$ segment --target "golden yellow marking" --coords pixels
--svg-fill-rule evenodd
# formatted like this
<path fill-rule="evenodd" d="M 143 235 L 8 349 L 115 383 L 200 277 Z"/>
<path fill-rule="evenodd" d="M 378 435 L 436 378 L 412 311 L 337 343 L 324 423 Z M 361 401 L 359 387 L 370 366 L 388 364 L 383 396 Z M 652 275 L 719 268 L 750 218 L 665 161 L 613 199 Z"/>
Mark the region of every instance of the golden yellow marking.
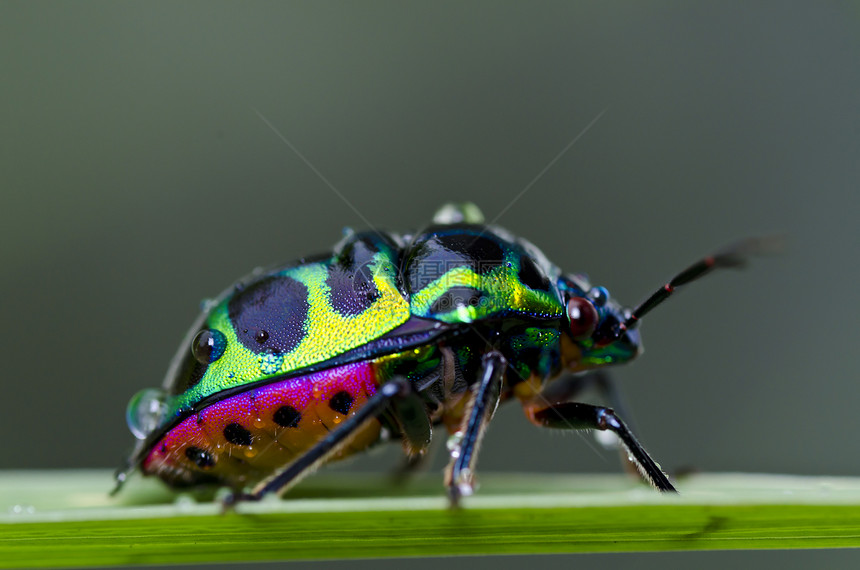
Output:
<path fill-rule="evenodd" d="M 515 385 L 513 391 L 515 396 L 522 402 L 526 402 L 533 399 L 540 394 L 543 388 L 543 382 L 541 377 L 535 374 L 531 374 L 526 380 Z"/>
<path fill-rule="evenodd" d="M 298 267 L 288 272 L 289 276 L 305 284 L 308 289 L 308 315 L 303 327 L 304 338 L 292 351 L 283 355 L 283 363 L 279 370 L 266 374 L 260 370 L 258 354 L 245 348 L 237 338 L 228 316 L 228 299 L 213 310 L 208 319 L 208 326 L 224 333 L 227 338 L 227 347 L 223 356 L 210 365 L 203 380 L 193 390 L 199 397 L 266 377 L 274 374 L 296 370 L 321 362 L 361 346 L 406 322 L 410 315 L 409 305 L 396 287 L 392 269 L 382 254 L 377 254 L 373 267 L 373 279 L 380 296 L 362 313 L 354 316 L 343 316 L 334 310 L 330 301 L 331 290 L 325 282 L 329 274 L 325 264 L 315 264 Z"/>

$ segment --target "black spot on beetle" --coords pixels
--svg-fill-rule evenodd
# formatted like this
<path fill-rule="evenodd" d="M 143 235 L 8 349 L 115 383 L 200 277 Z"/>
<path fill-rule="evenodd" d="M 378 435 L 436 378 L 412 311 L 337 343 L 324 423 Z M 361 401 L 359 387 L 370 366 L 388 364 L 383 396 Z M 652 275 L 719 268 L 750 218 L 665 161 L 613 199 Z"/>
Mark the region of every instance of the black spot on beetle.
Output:
<path fill-rule="evenodd" d="M 229 316 L 237 333 L 237 338 L 245 348 L 253 352 L 289 353 L 300 344 L 305 335 L 303 326 L 309 310 L 308 299 L 308 289 L 304 284 L 288 276 L 270 276 L 249 285 L 242 291 L 231 298 L 228 306 Z"/>
<path fill-rule="evenodd" d="M 518 277 L 521 282 L 533 290 L 538 290 L 547 291 L 550 287 L 550 282 L 548 278 L 540 269 L 530 256 L 524 255 L 520 257 L 519 263 L 520 267 Z"/>
<path fill-rule="evenodd" d="M 359 315 L 366 311 L 379 297 L 380 293 L 373 279 L 375 255 L 381 251 L 380 245 L 389 245 L 381 235 L 363 233 L 353 235 L 352 239 L 343 244 L 337 253 L 334 261 L 329 268 L 326 283 L 330 292 L 330 300 L 333 310 L 346 317 Z M 387 260 L 387 256 L 381 256 Z"/>
<path fill-rule="evenodd" d="M 430 308 L 430 313 L 435 314 L 440 314 L 449 312 L 459 307 L 476 307 L 480 305 L 484 294 L 479 290 L 469 287 L 452 287 L 436 299 L 432 304 Z"/>
<path fill-rule="evenodd" d="M 237 423 L 231 423 L 224 428 L 223 433 L 226 440 L 231 443 L 236 445 L 249 446 L 253 443 L 253 435 L 245 428 Z"/>
<path fill-rule="evenodd" d="M 501 246 L 494 240 L 487 236 L 474 236 L 466 234 L 455 234 L 451 235 L 441 235 L 436 238 L 436 242 L 444 248 L 468 261 L 476 273 L 482 275 L 501 265 L 504 261 L 504 252 Z"/>
<path fill-rule="evenodd" d="M 192 462 L 202 469 L 206 469 L 214 467 L 216 463 L 215 458 L 208 452 L 197 447 L 190 446 L 185 449 L 185 456 Z"/>
<path fill-rule="evenodd" d="M 340 262 L 347 264 L 356 259 L 359 264 L 373 257 L 374 254 L 381 251 L 380 245 L 384 245 L 390 248 L 395 247 L 390 239 L 383 234 L 378 234 L 375 232 L 362 232 L 352 234 L 352 239 L 343 244 L 337 253 Z"/>
<path fill-rule="evenodd" d="M 347 414 L 351 408 L 354 402 L 354 398 L 346 391 L 340 391 L 333 396 L 329 401 L 329 407 L 333 410 L 341 414 Z"/>
<path fill-rule="evenodd" d="M 498 239 L 492 235 L 480 235 L 476 230 L 457 227 L 429 228 L 424 236 L 419 236 L 406 256 L 405 275 L 411 292 L 417 292 L 455 268 L 465 267 L 482 276 L 505 263 L 505 251 Z"/>
<path fill-rule="evenodd" d="M 343 316 L 355 316 L 363 313 L 379 298 L 380 294 L 372 277 L 372 270 L 368 263 L 359 267 L 351 266 L 335 266 L 330 269 L 326 282 L 330 292 L 330 299 L 332 307 L 335 311 Z"/>
<path fill-rule="evenodd" d="M 273 416 L 273 419 L 279 426 L 292 428 L 297 427 L 301 419 L 301 414 L 293 407 L 286 405 L 277 409 Z"/>

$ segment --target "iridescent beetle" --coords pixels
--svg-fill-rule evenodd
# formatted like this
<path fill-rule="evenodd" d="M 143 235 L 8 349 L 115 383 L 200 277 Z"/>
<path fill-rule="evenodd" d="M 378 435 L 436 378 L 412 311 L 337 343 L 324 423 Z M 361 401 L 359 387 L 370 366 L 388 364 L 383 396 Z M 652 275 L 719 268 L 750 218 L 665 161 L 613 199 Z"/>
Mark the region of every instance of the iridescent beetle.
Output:
<path fill-rule="evenodd" d="M 641 352 L 637 321 L 681 286 L 719 267 L 739 267 L 761 241 L 749 240 L 691 265 L 631 311 L 618 306 L 603 287 L 590 285 L 584 275 L 562 274 L 535 246 L 497 227 L 486 225 L 475 205 L 446 205 L 434 216 L 434 224 L 411 236 L 376 232 L 348 233 L 332 253 L 250 275 L 207 304 L 169 366 L 163 389 L 147 389 L 135 395 L 128 407 L 128 425 L 140 441 L 117 476 L 118 488 L 134 468 L 177 487 L 215 483 L 234 489 L 230 501 L 257 500 L 271 493 L 280 493 L 322 463 L 350 455 L 387 439 L 401 439 L 408 458 L 418 457 L 429 447 L 433 426 L 445 426 L 451 458 L 444 478 L 452 504 L 472 492 L 478 446 L 500 400 L 519 399 L 529 420 L 539 426 L 564 429 L 596 429 L 615 433 L 643 478 L 659 491 L 675 491 L 672 483 L 612 409 L 573 401 L 589 384 L 603 388 L 611 405 L 614 395 L 598 368 L 631 360 Z"/>

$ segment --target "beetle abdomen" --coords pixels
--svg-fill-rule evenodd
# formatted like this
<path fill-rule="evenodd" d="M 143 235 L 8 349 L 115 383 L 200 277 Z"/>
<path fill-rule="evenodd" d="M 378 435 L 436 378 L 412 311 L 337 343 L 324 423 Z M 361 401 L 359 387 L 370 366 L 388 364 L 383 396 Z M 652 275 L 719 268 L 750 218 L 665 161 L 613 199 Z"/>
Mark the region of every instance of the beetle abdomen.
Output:
<path fill-rule="evenodd" d="M 154 445 L 142 463 L 143 473 L 156 474 L 172 485 L 180 486 L 211 482 L 229 485 L 236 488 L 259 481 L 300 456 L 361 406 L 374 394 L 379 383 L 376 369 L 371 361 L 346 365 L 281 381 L 246 391 L 211 404 L 173 427 Z M 358 434 L 333 458 L 339 458 L 367 448 L 379 438 L 380 422 L 373 422 Z"/>

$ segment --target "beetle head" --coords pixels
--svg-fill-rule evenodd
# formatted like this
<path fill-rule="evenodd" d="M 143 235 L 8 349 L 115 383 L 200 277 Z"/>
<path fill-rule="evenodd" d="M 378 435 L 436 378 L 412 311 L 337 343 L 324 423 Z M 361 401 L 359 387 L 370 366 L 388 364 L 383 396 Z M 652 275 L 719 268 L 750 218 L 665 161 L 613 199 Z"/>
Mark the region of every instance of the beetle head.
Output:
<path fill-rule="evenodd" d="M 630 311 L 622 307 L 612 299 L 605 288 L 591 285 L 584 275 L 567 275 L 559 278 L 558 285 L 566 311 L 563 329 L 563 356 L 567 368 L 573 371 L 580 371 L 607 365 L 629 361 L 638 355 L 642 349 L 638 331 L 633 328 L 627 328 L 623 325 L 629 317 Z"/>

